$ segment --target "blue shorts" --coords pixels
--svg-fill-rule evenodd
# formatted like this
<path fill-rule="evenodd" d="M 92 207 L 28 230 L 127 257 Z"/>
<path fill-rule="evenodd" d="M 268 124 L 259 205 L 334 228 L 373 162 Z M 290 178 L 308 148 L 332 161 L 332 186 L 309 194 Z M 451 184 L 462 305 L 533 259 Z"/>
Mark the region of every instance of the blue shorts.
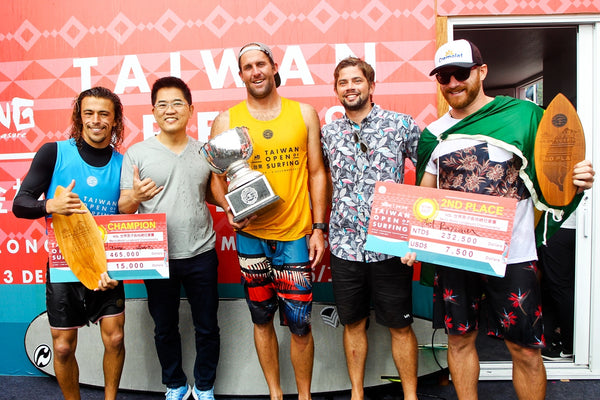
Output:
<path fill-rule="evenodd" d="M 309 261 L 307 243 L 304 237 L 294 241 L 278 241 L 261 239 L 247 234 L 238 232 L 236 236 L 236 242 L 246 300 L 250 310 L 253 323 L 258 324 L 264 324 L 272 321 L 276 310 L 280 307 L 280 324 L 288 327 L 293 334 L 304 335 L 311 331 L 310 318 L 312 307 L 312 271 Z"/>

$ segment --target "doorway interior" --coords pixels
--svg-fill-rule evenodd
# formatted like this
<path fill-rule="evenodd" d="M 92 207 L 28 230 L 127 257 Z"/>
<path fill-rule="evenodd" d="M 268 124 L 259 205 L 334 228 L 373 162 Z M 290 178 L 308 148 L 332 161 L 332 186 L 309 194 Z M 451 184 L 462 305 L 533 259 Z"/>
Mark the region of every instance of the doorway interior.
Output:
<path fill-rule="evenodd" d="M 593 159 L 592 147 L 593 133 L 598 127 L 598 118 L 593 115 L 594 101 L 598 102 L 597 64 L 599 56 L 597 47 L 600 16 L 572 17 L 564 16 L 560 18 L 539 16 L 523 17 L 472 17 L 448 18 L 448 40 L 467 39 L 476 44 L 481 51 L 484 61 L 490 67 L 483 87 L 488 95 L 506 95 L 532 101 L 543 107 L 547 106 L 557 93 L 563 93 L 577 109 L 585 131 L 588 159 Z M 577 247 L 575 289 L 575 357 L 568 361 L 546 364 L 548 377 L 573 378 L 597 377 L 592 361 L 599 349 L 591 343 L 592 332 L 598 324 L 593 315 L 594 305 L 600 300 L 591 289 L 600 278 L 591 267 L 599 246 L 592 247 L 593 230 L 590 226 L 594 205 L 591 200 L 594 189 L 587 192 L 578 210 L 577 221 Z M 480 379 L 511 379 L 510 355 L 501 341 L 486 338 L 482 333 L 478 339 L 481 365 Z"/>

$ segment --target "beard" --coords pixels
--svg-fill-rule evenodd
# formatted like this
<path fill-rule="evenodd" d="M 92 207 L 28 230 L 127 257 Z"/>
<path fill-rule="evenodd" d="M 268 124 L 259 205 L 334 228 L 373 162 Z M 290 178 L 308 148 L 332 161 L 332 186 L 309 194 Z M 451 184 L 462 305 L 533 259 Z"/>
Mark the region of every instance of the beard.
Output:
<path fill-rule="evenodd" d="M 341 100 L 341 102 L 345 109 L 352 111 L 356 111 L 360 110 L 366 106 L 369 102 L 369 97 L 367 96 L 363 96 L 359 93 L 358 92 L 358 97 L 353 101 L 355 102 L 348 102 L 344 96 Z"/>
<path fill-rule="evenodd" d="M 265 77 L 265 85 L 262 89 L 258 90 L 254 88 L 251 84 L 246 86 L 247 91 L 250 96 L 257 99 L 261 99 L 266 97 L 271 94 L 275 87 L 275 84 L 273 79 L 266 79 Z"/>
<path fill-rule="evenodd" d="M 442 92 L 443 96 L 446 100 L 451 108 L 459 110 L 464 108 L 471 104 L 477 97 L 481 89 L 481 83 L 479 71 L 477 70 L 476 76 L 472 84 L 467 81 L 463 82 L 461 87 L 464 87 L 465 92 L 464 95 L 458 96 L 454 96 L 449 93 L 456 90 L 457 88 L 450 89 L 445 87 Z"/>

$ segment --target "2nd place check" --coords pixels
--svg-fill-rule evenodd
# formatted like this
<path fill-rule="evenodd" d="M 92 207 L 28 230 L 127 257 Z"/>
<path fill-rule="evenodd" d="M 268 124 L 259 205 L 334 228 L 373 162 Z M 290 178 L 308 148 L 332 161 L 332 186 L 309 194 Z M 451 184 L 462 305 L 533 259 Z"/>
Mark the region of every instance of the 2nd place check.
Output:
<path fill-rule="evenodd" d="M 366 246 L 367 250 L 400 256 L 404 256 L 409 251 L 416 251 L 418 260 L 497 276 L 504 276 L 517 200 L 508 198 L 390 183 L 378 182 L 376 186 L 370 221 Z"/>

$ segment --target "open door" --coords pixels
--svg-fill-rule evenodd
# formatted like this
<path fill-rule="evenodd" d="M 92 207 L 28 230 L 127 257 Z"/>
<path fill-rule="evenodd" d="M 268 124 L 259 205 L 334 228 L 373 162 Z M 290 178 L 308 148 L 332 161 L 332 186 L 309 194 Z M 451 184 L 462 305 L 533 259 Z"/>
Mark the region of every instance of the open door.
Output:
<path fill-rule="evenodd" d="M 446 28 L 437 31 L 447 32 L 447 40 L 468 39 L 477 45 L 489 70 L 483 86 L 487 95 L 504 95 L 531 100 L 543 107 L 547 106 L 557 93 L 563 93 L 577 109 L 584 128 L 586 139 L 586 158 L 592 160 L 600 158 L 594 151 L 593 139 L 598 133 L 598 117 L 591 111 L 600 109 L 598 90 L 599 51 L 593 43 L 598 43 L 599 29 L 598 17 L 579 19 L 575 16 L 565 16 L 558 18 L 534 17 L 488 17 L 448 18 Z M 575 232 L 575 257 L 572 264 L 575 269 L 575 297 L 573 310 L 574 332 L 574 357 L 545 362 L 549 378 L 590 378 L 599 376 L 594 361 L 598 359 L 599 348 L 590 339 L 599 334 L 600 325 L 597 321 L 600 310 L 600 296 L 592 290 L 600 280 L 600 274 L 592 268 L 594 258 L 598 261 L 599 245 L 591 223 L 594 207 L 592 200 L 593 193 L 598 191 L 598 186 L 588 191 L 578 209 L 574 224 Z M 486 337 L 483 331 L 477 336 L 481 367 L 480 379 L 511 379 L 510 355 L 502 341 Z M 438 107 L 442 110 L 447 106 L 442 104 Z M 544 332 L 547 340 L 550 333 Z M 595 161 L 596 170 L 600 164 Z"/>

